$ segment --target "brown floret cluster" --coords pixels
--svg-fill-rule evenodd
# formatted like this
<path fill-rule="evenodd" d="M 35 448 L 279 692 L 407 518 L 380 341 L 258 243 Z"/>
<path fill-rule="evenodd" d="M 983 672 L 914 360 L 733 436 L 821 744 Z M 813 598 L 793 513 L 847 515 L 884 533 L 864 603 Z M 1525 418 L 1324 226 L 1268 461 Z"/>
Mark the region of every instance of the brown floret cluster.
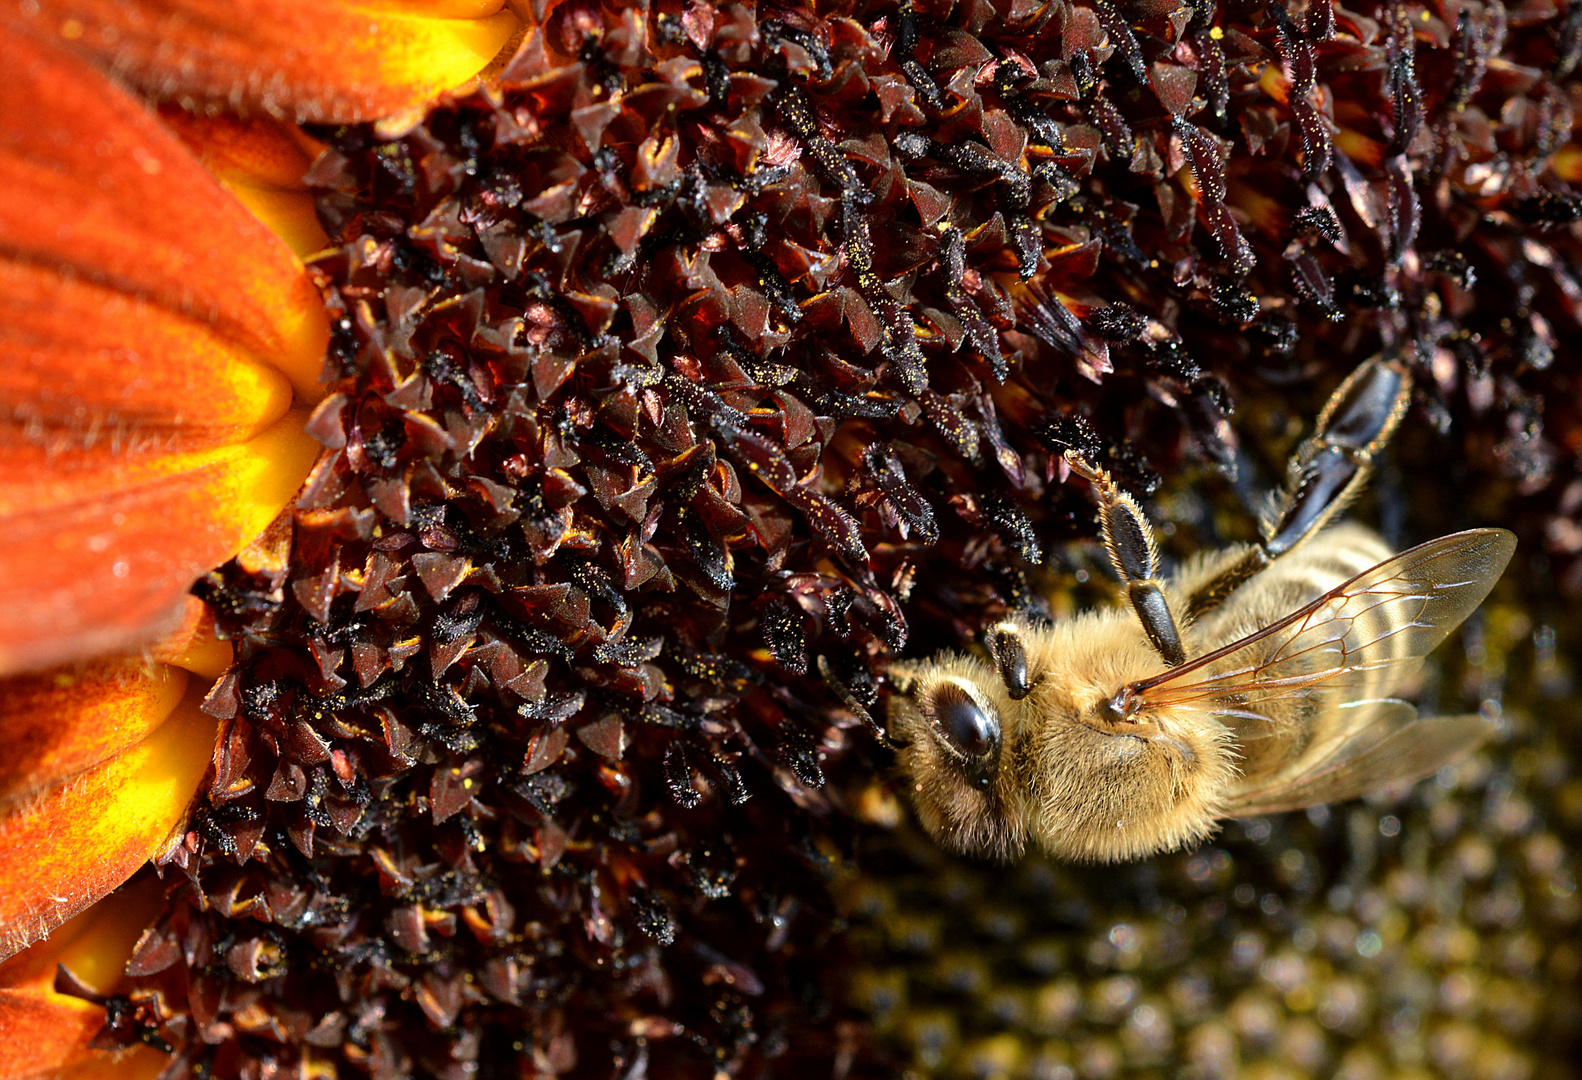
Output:
<path fill-rule="evenodd" d="M 1576 362 L 1581 151 L 1572 141 L 1582 5 L 1373 5 L 990 0 L 820 4 L 546 2 L 511 59 L 477 91 L 404 122 L 319 132 L 332 146 L 310 173 L 334 248 L 313 263 L 336 328 L 313 432 L 329 449 L 288 522 L 199 585 L 239 657 L 206 706 L 224 721 L 214 774 L 172 878 L 170 905 L 131 963 L 144 988 L 114 1011 L 109 1039 L 167 1042 L 196 1076 L 443 1076 L 871 1074 L 952 1060 L 897 1032 L 853 950 L 894 961 L 845 920 L 940 893 L 898 883 L 878 901 L 830 884 L 894 807 L 874 722 L 889 659 L 960 646 L 1011 608 L 1048 612 L 1052 585 L 1098 564 L 1071 542 L 1092 533 L 1080 486 L 1066 490 L 1059 450 L 1077 443 L 1142 494 L 1164 475 L 1205 477 L 1171 505 L 1188 532 L 1211 544 L 1274 469 L 1322 398 L 1358 361 L 1384 348 L 1410 358 L 1420 380 L 1406 460 L 1441 462 L 1433 484 L 1482 492 L 1397 529 L 1515 522 L 1553 580 L 1582 589 Z M 891 855 L 874 864 L 939 878 L 938 856 Z M 1057 948 L 1039 978 L 1084 972 Z M 1036 898 L 1053 890 L 1025 873 L 1016 887 Z M 1238 887 L 1218 870 L 1200 895 Z"/>

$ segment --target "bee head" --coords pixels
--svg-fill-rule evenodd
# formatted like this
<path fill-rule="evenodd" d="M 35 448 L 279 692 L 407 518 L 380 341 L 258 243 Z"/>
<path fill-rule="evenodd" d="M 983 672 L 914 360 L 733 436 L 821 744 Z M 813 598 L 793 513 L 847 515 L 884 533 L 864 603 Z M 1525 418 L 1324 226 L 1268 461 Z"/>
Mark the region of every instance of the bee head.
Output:
<path fill-rule="evenodd" d="M 907 776 L 914 806 L 923 825 L 941 844 L 959 851 L 1008 858 L 1020 853 L 1026 839 L 1014 783 L 1005 774 L 1006 710 L 1014 707 L 993 672 L 977 660 L 954 656 L 922 666 L 906 694 L 891 700 L 891 735 L 907 744 L 898 751 L 898 763 Z"/>

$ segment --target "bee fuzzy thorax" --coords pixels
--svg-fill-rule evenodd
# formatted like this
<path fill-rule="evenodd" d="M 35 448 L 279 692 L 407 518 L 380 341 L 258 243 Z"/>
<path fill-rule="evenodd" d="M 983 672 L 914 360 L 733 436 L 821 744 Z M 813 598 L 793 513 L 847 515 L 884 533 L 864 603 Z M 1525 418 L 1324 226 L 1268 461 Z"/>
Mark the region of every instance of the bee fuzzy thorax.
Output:
<path fill-rule="evenodd" d="M 1032 832 L 1039 845 L 1054 856 L 1071 861 L 1107 863 L 1135 859 L 1195 843 L 1212 834 L 1225 809 L 1224 793 L 1237 776 L 1235 747 L 1229 732 L 1209 715 L 1159 714 L 1128 720 L 1111 720 L 1103 709 L 1096 709 L 1074 723 L 1046 724 L 1029 743 L 1029 786 L 1036 808 Z"/>

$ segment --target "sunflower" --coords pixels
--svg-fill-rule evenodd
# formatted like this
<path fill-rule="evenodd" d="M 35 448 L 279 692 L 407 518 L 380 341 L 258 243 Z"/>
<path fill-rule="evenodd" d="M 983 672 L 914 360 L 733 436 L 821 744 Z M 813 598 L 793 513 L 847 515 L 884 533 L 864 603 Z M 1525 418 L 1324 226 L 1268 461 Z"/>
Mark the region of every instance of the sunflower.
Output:
<path fill-rule="evenodd" d="M 152 856 L 169 853 L 212 755 L 217 721 L 201 709 L 203 696 L 231 659 L 189 586 L 204 571 L 255 545 L 306 477 L 321 448 L 303 427 L 322 391 L 317 381 L 329 330 L 324 306 L 299 257 L 325 242 L 300 179 L 318 150 L 299 123 L 371 120 L 418 109 L 435 94 L 473 78 L 515 34 L 518 21 L 496 3 L 141 2 L 21 3 L 0 7 L 0 51 L 7 65 L 0 106 L 0 414 L 0 727 L 9 743 L 0 788 L 0 956 L 23 951 L 0 970 L 0 1076 L 43 1075 L 72 1064 L 109 1069 L 109 1056 L 85 1049 L 104 1010 L 53 990 L 60 961 L 88 991 L 112 989 L 152 902 L 148 886 L 92 909 Z"/>
<path fill-rule="evenodd" d="M 1582 808 L 1569 666 L 1576 621 L 1554 599 L 1582 589 L 1582 414 L 1573 387 L 1580 339 L 1582 10 L 1577 4 L 908 0 L 518 0 L 507 14 L 461 0 L 431 7 L 87 1 L 5 7 L 17 75 L 0 88 L 26 186 L 0 305 L 48 295 L 0 328 L 33 336 L 5 374 L 40 372 L 16 418 L 18 513 L 84 524 L 49 535 L 7 528 L 9 711 L 0 926 L 18 947 L 78 912 L 5 968 L 0 1079 L 77 1068 L 220 1077 L 895 1075 L 1061 1076 L 1307 1074 L 1559 1075 L 1573 1043 Z M 1445 707 L 1506 713 L 1509 743 L 1402 799 L 1236 826 L 1205 850 L 1098 873 L 1031 860 L 1012 870 L 950 859 L 909 825 L 876 726 L 892 659 L 966 648 L 997 620 L 1099 602 L 1090 502 L 1060 464 L 1073 437 L 1167 513 L 1173 557 L 1248 535 L 1245 507 L 1341 377 L 1382 349 L 1414 366 L 1417 391 L 1378 484 L 1383 521 L 1419 537 L 1498 522 L 1520 532 L 1522 565 L 1439 685 Z M 190 358 L 156 378 L 149 357 Z"/>

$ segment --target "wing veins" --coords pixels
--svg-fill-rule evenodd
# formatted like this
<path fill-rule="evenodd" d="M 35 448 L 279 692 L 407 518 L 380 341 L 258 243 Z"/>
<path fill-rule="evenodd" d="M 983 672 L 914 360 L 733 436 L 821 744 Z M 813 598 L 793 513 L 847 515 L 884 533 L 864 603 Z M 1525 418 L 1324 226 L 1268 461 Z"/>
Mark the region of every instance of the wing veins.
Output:
<path fill-rule="evenodd" d="M 1218 696 L 1255 691 L 1273 699 L 1349 687 L 1356 676 L 1388 671 L 1425 657 L 1483 599 L 1509 560 L 1515 539 L 1504 530 L 1472 530 L 1431 541 L 1385 561 L 1341 583 L 1283 619 L 1167 672 L 1129 685 L 1121 690 L 1129 710 L 1190 704 Z M 1189 677 L 1255 644 L 1281 634 L 1287 637 L 1267 658 L 1191 682 Z M 1404 642 L 1402 655 L 1369 659 L 1368 655 L 1398 638 Z M 1305 659 L 1320 666 L 1316 670 L 1281 673 L 1279 668 Z M 1434 581 L 1433 567 L 1442 566 L 1459 576 L 1455 582 Z M 1467 586 L 1483 586 L 1474 596 L 1462 595 Z M 1431 609 L 1447 605 L 1441 617 L 1430 615 Z M 1467 578 L 1468 569 L 1474 565 L 1484 572 Z M 1399 618 L 1391 618 L 1391 608 L 1402 608 Z M 1370 634 L 1366 640 L 1353 639 L 1359 633 Z"/>

